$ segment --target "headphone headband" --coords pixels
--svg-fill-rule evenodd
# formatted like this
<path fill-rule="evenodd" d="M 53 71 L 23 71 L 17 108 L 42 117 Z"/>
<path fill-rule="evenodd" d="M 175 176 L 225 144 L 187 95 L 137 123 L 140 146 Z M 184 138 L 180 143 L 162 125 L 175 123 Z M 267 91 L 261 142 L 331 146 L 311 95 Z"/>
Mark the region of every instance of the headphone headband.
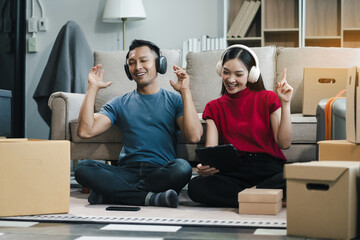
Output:
<path fill-rule="evenodd" d="M 240 44 L 236 44 L 229 46 L 223 53 L 221 57 L 221 60 L 223 60 L 223 58 L 228 51 L 229 50 L 233 48 L 240 48 L 245 50 L 251 54 L 255 61 L 255 64 L 258 68 L 259 66 L 258 59 L 254 51 L 250 48 L 244 45 Z"/>

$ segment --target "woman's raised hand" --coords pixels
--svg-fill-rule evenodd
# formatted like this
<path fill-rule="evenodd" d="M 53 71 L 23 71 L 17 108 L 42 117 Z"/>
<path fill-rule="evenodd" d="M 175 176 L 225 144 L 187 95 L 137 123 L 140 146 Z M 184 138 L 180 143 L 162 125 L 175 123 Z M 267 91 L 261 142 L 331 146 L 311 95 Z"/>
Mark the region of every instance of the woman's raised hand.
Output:
<path fill-rule="evenodd" d="M 285 68 L 283 71 L 283 73 L 282 80 L 276 84 L 276 92 L 281 102 L 290 102 L 293 94 L 293 88 L 287 83 L 286 78 L 287 69 Z"/>

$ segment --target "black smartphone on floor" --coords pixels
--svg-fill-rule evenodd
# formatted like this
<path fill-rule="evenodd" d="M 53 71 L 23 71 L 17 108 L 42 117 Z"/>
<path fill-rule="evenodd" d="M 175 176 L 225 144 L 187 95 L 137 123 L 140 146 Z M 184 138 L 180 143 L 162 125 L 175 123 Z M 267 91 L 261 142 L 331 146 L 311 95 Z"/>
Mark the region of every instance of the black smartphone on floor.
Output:
<path fill-rule="evenodd" d="M 108 211 L 139 211 L 140 209 L 140 207 L 128 206 L 110 206 L 105 209 Z"/>

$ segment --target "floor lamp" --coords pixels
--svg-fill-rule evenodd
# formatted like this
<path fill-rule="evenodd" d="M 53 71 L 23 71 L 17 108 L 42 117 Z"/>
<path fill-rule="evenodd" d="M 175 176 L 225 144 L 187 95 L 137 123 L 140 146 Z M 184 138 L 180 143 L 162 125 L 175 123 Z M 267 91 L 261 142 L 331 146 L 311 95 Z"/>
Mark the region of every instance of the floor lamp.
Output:
<path fill-rule="evenodd" d="M 122 22 L 123 36 L 123 50 L 125 50 L 125 22 L 130 21 L 142 20 L 146 18 L 146 14 L 143 5 L 142 0 L 106 0 L 105 6 L 103 14 L 103 22 L 112 23 L 118 23 Z"/>

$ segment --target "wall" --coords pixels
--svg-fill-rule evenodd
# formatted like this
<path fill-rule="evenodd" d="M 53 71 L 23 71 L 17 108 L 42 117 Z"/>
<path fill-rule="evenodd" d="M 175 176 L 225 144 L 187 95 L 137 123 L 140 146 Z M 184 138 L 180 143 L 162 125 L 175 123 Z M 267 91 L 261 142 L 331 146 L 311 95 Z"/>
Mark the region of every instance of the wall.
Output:
<path fill-rule="evenodd" d="M 92 50 L 110 51 L 122 49 L 122 29 L 118 24 L 106 23 L 102 23 L 102 16 L 105 0 L 73 0 L 51 1 L 39 0 L 43 7 L 44 13 L 48 21 L 48 32 L 36 32 L 37 46 L 38 53 L 27 53 L 26 60 L 26 90 L 25 137 L 32 138 L 48 139 L 50 132 L 49 128 L 38 113 L 36 102 L 32 98 L 48 59 L 54 42 L 58 33 L 61 28 L 68 20 L 72 20 L 80 25 L 87 39 Z M 204 34 L 214 37 L 220 37 L 224 36 L 224 0 L 143 0 L 144 7 L 147 15 L 145 20 L 133 22 L 127 22 L 126 29 L 126 49 L 133 38 L 146 39 L 155 42 L 160 48 L 171 49 L 181 49 L 182 41 L 191 38 L 199 37 Z M 34 0 L 34 11 L 35 17 L 39 18 L 41 14 L 39 6 L 36 0 Z M 27 0 L 27 17 L 31 16 L 31 0 Z"/>

